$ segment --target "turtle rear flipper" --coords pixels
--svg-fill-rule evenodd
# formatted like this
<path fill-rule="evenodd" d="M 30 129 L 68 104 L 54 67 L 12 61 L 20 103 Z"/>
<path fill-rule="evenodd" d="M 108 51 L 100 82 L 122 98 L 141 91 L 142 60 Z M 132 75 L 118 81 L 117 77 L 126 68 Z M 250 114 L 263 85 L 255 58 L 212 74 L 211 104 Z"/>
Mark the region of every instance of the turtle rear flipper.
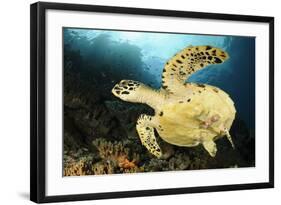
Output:
<path fill-rule="evenodd" d="M 162 88 L 166 90 L 171 93 L 177 93 L 186 92 L 184 85 L 185 82 L 188 78 L 191 75 L 195 72 L 211 64 L 219 64 L 223 62 L 228 59 L 228 54 L 224 51 L 221 50 L 221 49 L 209 46 L 191 46 L 186 48 L 179 52 L 167 62 L 163 70 L 162 79 Z"/>
<path fill-rule="evenodd" d="M 212 140 L 207 140 L 209 141 L 205 141 L 202 143 L 205 149 L 207 150 L 211 157 L 215 157 L 217 150 L 217 148 L 215 142 Z"/>
<path fill-rule="evenodd" d="M 159 158 L 163 155 L 162 154 L 161 150 L 156 140 L 156 138 L 154 132 L 154 128 L 152 122 L 152 117 L 147 115 L 142 114 L 139 118 L 136 125 L 137 131 L 141 140 L 141 143 L 154 155 L 158 158 Z"/>

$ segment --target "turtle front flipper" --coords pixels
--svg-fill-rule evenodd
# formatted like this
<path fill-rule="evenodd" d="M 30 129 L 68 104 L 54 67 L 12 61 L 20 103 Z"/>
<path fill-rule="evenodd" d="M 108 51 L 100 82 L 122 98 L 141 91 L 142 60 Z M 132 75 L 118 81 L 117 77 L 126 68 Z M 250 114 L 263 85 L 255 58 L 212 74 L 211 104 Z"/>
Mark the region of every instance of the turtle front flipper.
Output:
<path fill-rule="evenodd" d="M 154 127 L 152 121 L 153 117 L 146 115 L 142 114 L 137 121 L 137 123 L 136 128 L 142 143 L 150 152 L 158 158 L 159 158 L 163 155 L 162 154 L 161 150 L 156 140 L 156 138 L 154 132 Z"/>
<path fill-rule="evenodd" d="M 215 142 L 212 140 L 207 140 L 209 141 L 205 141 L 202 143 L 205 149 L 207 150 L 211 157 L 215 157 L 217 150 L 217 148 Z"/>
<path fill-rule="evenodd" d="M 186 92 L 184 85 L 185 82 L 188 78 L 191 75 L 195 72 L 211 64 L 219 64 L 223 62 L 228 59 L 228 54 L 224 51 L 219 48 L 208 46 L 191 46 L 186 48 L 179 52 L 167 62 L 163 70 L 162 79 L 162 88 L 171 93 L 179 93 Z"/>

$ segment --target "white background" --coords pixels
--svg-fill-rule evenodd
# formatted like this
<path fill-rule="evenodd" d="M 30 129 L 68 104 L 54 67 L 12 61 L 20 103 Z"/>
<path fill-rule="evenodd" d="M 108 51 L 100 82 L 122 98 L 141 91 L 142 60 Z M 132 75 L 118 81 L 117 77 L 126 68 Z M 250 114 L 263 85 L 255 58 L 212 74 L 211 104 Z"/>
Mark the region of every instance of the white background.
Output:
<path fill-rule="evenodd" d="M 0 135 L 1 139 L 0 156 L 1 169 L 0 174 L 0 204 L 32 204 L 28 201 L 29 183 L 29 4 L 34 1 L 11 0 L 1 2 L 0 13 L 1 32 L 0 33 L 0 91 Z M 266 204 L 270 201 L 279 201 L 281 188 L 280 187 L 280 179 L 278 175 L 281 167 L 279 162 L 281 153 L 279 136 L 278 123 L 280 120 L 280 108 L 276 107 L 276 139 L 275 144 L 276 150 L 275 154 L 276 158 L 276 189 L 211 193 L 171 196 L 151 197 L 124 199 L 105 200 L 92 202 L 73 202 L 68 204 L 127 204 L 131 203 L 138 204 L 154 203 L 169 204 L 180 204 L 184 203 L 203 204 L 242 204 L 246 203 L 257 204 Z M 270 15 L 276 17 L 276 39 L 275 44 L 276 54 L 280 53 L 280 34 L 281 26 L 279 21 L 281 17 L 281 13 L 278 9 L 277 1 L 255 1 L 235 0 L 230 1 L 210 0 L 193 1 L 179 0 L 168 1 L 134 0 L 130 1 L 122 0 L 101 0 L 89 1 L 84 0 L 83 3 L 124 6 L 168 9 L 198 11 L 260 15 Z M 281 84 L 280 80 L 281 75 L 280 71 L 276 69 L 276 90 Z M 276 91 L 276 106 L 281 103 L 281 99 Z M 275 68 L 280 67 L 280 59 L 276 59 Z M 67 0 L 67 2 L 80 2 Z"/>

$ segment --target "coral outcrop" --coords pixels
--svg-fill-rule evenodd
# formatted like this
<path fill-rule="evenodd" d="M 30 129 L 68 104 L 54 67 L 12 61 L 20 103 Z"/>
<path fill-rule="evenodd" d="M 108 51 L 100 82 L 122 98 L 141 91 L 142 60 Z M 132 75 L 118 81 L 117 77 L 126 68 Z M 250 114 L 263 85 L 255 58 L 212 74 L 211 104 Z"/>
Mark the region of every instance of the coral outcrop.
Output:
<path fill-rule="evenodd" d="M 93 143 L 97 149 L 99 155 L 102 160 L 101 161 L 98 165 L 95 165 L 95 169 L 94 170 L 95 174 L 104 173 L 110 173 L 114 171 L 117 173 L 127 172 L 126 173 L 138 172 L 142 170 L 139 166 L 138 168 L 139 160 L 139 155 L 136 153 L 132 153 L 132 151 L 127 147 L 128 141 L 126 142 L 113 142 L 107 141 L 103 138 L 99 138 L 93 141 Z"/>

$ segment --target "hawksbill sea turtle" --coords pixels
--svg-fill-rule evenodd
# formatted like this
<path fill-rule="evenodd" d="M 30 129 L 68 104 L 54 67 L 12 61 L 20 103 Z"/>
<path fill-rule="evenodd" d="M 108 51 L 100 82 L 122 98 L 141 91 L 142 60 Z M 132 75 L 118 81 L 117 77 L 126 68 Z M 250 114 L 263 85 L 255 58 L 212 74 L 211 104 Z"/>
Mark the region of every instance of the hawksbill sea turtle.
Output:
<path fill-rule="evenodd" d="M 154 131 L 156 129 L 160 137 L 165 141 L 174 145 L 186 147 L 193 147 L 202 144 L 211 157 L 215 157 L 217 150 L 215 140 L 224 136 L 226 136 L 234 149 L 234 145 L 229 132 L 235 117 L 236 110 L 233 102 L 227 93 L 217 87 L 205 84 L 191 83 L 186 81 L 193 73 L 211 64 L 220 64 L 227 60 L 230 56 L 224 50 L 207 45 L 202 46 L 190 46 L 177 53 L 165 64 L 162 75 L 162 89 L 156 90 L 142 83 L 131 80 L 122 80 L 112 88 L 112 92 L 115 96 L 125 101 L 136 103 L 144 103 L 153 108 L 155 112 L 154 116 L 143 114 L 139 117 L 136 124 L 136 128 L 142 144 L 156 157 L 161 158 L 162 154 L 161 149 L 157 142 Z"/>

